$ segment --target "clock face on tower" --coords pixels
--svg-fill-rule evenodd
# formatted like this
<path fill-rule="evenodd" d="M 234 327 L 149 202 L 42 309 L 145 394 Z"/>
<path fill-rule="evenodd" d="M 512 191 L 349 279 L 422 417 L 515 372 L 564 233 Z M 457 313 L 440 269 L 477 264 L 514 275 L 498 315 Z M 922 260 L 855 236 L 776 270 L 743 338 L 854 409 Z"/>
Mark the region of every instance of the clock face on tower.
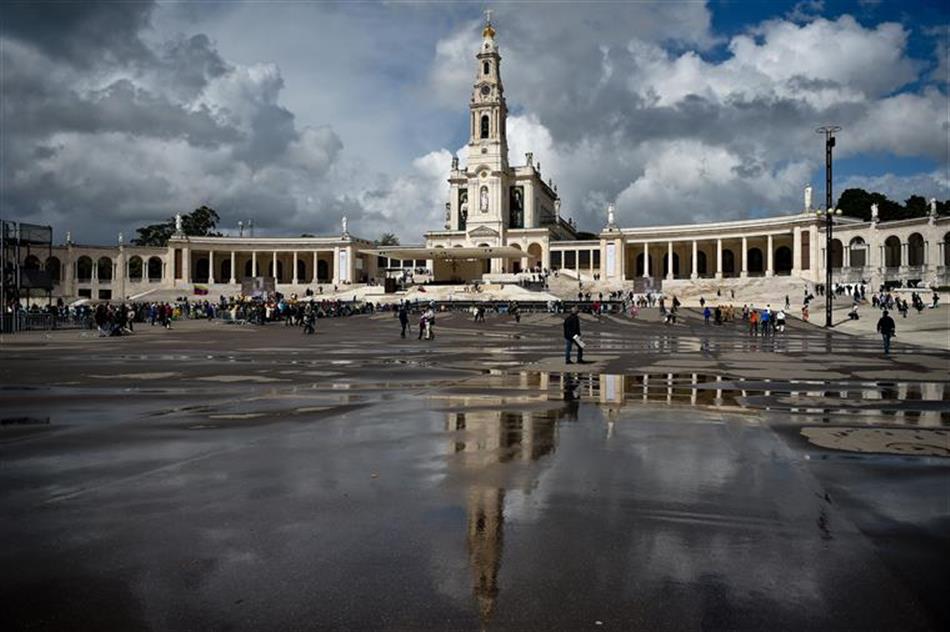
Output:
<path fill-rule="evenodd" d="M 487 96 L 491 93 L 491 88 L 487 85 L 483 85 L 481 88 L 481 93 L 483 96 Z"/>

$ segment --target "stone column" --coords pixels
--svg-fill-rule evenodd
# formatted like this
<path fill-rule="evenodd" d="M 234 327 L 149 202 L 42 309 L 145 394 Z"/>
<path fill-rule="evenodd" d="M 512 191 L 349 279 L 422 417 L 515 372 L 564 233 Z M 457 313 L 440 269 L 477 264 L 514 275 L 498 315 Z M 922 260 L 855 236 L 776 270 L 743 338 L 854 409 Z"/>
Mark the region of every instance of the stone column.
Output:
<path fill-rule="evenodd" d="M 333 251 L 332 272 L 331 278 L 334 285 L 339 284 L 341 279 L 339 267 L 339 247 L 334 247 Z"/>
<path fill-rule="evenodd" d="M 228 282 L 231 284 L 236 284 L 236 254 L 233 249 L 230 253 L 230 278 Z"/>
<path fill-rule="evenodd" d="M 809 270 L 813 281 L 818 282 L 820 280 L 816 273 L 819 268 L 820 263 L 819 250 L 819 243 L 818 230 L 816 225 L 811 225 L 809 229 L 810 266 Z"/>
<path fill-rule="evenodd" d="M 191 254 L 190 247 L 186 246 L 182 248 L 182 276 L 183 282 L 187 284 L 192 282 L 191 271 Z"/>
<path fill-rule="evenodd" d="M 213 253 L 214 251 L 209 249 L 209 261 L 208 284 L 210 285 L 215 283 L 214 274 L 214 264 Z"/>
<path fill-rule="evenodd" d="M 722 240 L 717 238 L 717 249 L 716 266 L 715 279 L 722 279 L 723 275 L 722 248 Z"/>
<path fill-rule="evenodd" d="M 907 267 L 909 264 L 909 246 L 908 242 L 901 242 L 901 267 Z"/>
<path fill-rule="evenodd" d="M 747 237 L 743 236 L 742 239 L 741 267 L 740 276 L 744 278 L 748 276 L 748 248 Z"/>
<path fill-rule="evenodd" d="M 697 241 L 693 239 L 692 244 L 692 248 L 691 279 L 698 279 L 698 250 Z"/>
<path fill-rule="evenodd" d="M 666 278 L 669 279 L 674 279 L 673 252 L 673 242 L 668 240 L 668 251 L 667 258 L 668 268 Z"/>
<path fill-rule="evenodd" d="M 278 254 L 275 249 L 272 253 L 272 275 L 275 280 L 275 287 L 278 282 L 279 277 L 278 274 L 277 258 Z"/>
<path fill-rule="evenodd" d="M 792 275 L 796 276 L 801 273 L 802 253 L 801 226 L 795 226 L 793 233 L 793 264 Z"/>
<path fill-rule="evenodd" d="M 842 268 L 850 268 L 850 245 L 845 245 L 842 240 Z"/>
<path fill-rule="evenodd" d="M 318 251 L 314 250 L 312 254 L 313 264 L 313 268 L 312 283 L 316 284 L 319 280 L 318 279 Z"/>
<path fill-rule="evenodd" d="M 125 300 L 125 292 L 126 280 L 128 276 L 127 264 L 128 264 L 124 245 L 120 245 L 119 250 L 114 267 L 113 278 L 113 286 L 116 291 L 113 298 L 119 300 Z"/>
<path fill-rule="evenodd" d="M 646 278 L 650 277 L 649 245 L 648 242 L 644 242 L 643 247 L 643 257 L 644 261 L 642 278 Z"/>
<path fill-rule="evenodd" d="M 257 278 L 258 274 L 257 259 L 257 255 L 256 251 L 252 251 L 252 276 Z"/>
<path fill-rule="evenodd" d="M 298 284 L 297 261 L 298 253 L 295 249 L 293 252 L 293 267 L 292 282 L 294 285 Z"/>
<path fill-rule="evenodd" d="M 767 259 L 766 276 L 770 277 L 774 275 L 773 245 L 773 237 L 770 233 L 767 237 L 767 244 L 768 250 Z"/>
<path fill-rule="evenodd" d="M 936 263 L 936 267 L 944 267 L 946 243 L 942 240 L 938 242 L 938 259 Z"/>

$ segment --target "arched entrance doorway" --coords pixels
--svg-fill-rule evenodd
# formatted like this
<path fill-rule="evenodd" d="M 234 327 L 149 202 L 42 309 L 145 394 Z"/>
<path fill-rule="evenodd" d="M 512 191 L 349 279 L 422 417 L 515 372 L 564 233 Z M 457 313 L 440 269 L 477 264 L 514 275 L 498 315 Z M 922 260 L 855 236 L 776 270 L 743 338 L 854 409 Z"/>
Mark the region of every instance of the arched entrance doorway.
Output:
<path fill-rule="evenodd" d="M 774 265 L 775 273 L 779 275 L 790 275 L 793 265 L 793 261 L 792 250 L 786 246 L 781 246 L 776 249 L 774 257 Z"/>

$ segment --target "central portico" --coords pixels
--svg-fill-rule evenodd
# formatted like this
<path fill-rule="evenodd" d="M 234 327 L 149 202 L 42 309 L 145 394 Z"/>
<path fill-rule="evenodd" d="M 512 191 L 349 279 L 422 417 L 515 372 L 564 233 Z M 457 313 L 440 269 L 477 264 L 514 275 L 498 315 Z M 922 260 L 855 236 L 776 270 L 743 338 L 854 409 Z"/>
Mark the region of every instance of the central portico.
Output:
<path fill-rule="evenodd" d="M 446 208 L 444 230 L 425 233 L 428 248 L 494 248 L 509 247 L 521 252 L 521 256 L 492 258 L 484 261 L 474 260 L 466 266 L 439 267 L 433 270 L 436 280 L 470 281 L 488 273 L 516 272 L 536 267 L 550 268 L 550 245 L 552 241 L 577 238 L 573 227 L 560 218 L 560 201 L 553 183 L 542 180 L 541 164 L 535 162 L 531 153 L 526 154 L 524 166 L 511 167 L 508 162 L 508 146 L 506 129 L 507 109 L 500 69 L 501 57 L 489 15 L 482 33 L 483 41 L 476 55 L 475 79 L 469 105 L 470 132 L 465 168 L 460 168 L 458 158 L 453 158 L 449 180 L 450 192 Z"/>

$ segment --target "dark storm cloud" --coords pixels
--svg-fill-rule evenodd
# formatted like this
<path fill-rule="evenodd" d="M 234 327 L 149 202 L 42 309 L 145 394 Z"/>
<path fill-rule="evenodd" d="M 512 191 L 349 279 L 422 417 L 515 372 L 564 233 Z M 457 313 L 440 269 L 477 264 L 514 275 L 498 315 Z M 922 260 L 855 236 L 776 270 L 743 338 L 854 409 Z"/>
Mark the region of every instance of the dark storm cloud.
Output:
<path fill-rule="evenodd" d="M 0 21 L 0 35 L 35 46 L 48 56 L 60 62 L 82 67 L 88 67 L 103 63 L 125 63 L 150 60 L 154 55 L 140 38 L 140 32 L 147 26 L 155 4 L 147 1 L 123 2 L 103 2 L 77 0 L 62 2 L 5 2 Z"/>
<path fill-rule="evenodd" d="M 4 82 L 3 87 L 7 95 L 3 105 L 5 121 L 16 121 L 15 137 L 31 136 L 41 138 L 60 132 L 72 132 L 89 134 L 117 132 L 140 136 L 169 139 L 180 138 L 199 146 L 212 146 L 237 140 L 242 136 L 236 129 L 219 125 L 206 109 L 190 111 L 172 103 L 163 97 L 137 87 L 129 80 L 122 79 L 85 97 L 55 84 L 48 84 L 38 78 L 35 91 L 24 93 L 22 84 L 12 86 Z"/>
<path fill-rule="evenodd" d="M 165 88 L 184 98 L 192 98 L 208 85 L 209 80 L 222 76 L 229 71 L 230 67 L 213 47 L 208 35 L 198 34 L 191 37 L 180 37 L 166 43 L 159 60 L 159 72 L 166 81 Z"/>

